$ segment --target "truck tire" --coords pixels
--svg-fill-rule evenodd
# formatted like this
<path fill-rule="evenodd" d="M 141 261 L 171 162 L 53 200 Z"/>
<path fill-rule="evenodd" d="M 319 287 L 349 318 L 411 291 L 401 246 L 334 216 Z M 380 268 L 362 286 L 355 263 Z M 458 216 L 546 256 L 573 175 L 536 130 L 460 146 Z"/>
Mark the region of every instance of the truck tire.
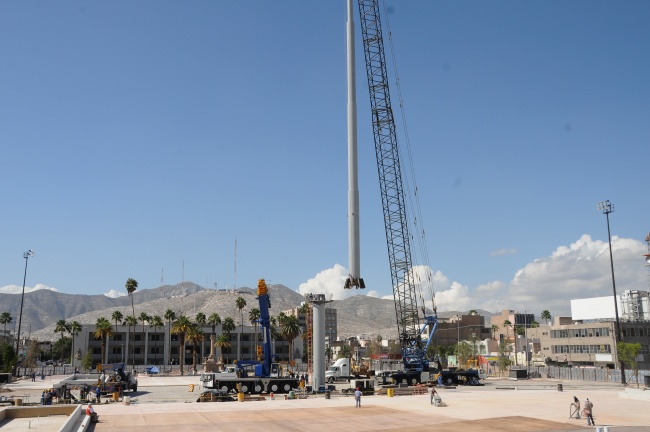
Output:
<path fill-rule="evenodd" d="M 228 385 L 224 383 L 219 387 L 219 389 L 223 394 L 227 394 L 230 393 L 230 389 Z"/>
<path fill-rule="evenodd" d="M 288 393 L 292 388 L 290 383 L 288 382 L 283 382 L 281 385 L 282 389 L 284 393 Z"/>
<path fill-rule="evenodd" d="M 249 388 L 248 384 L 244 383 L 240 383 L 240 385 L 239 387 L 241 392 L 243 393 L 247 393 L 249 392 Z"/>
<path fill-rule="evenodd" d="M 419 381 L 417 377 L 412 377 L 411 380 L 411 385 L 415 385 L 418 384 Z"/>
<path fill-rule="evenodd" d="M 279 384 L 274 382 L 270 384 L 270 391 L 276 393 L 280 390 L 280 386 Z"/>
<path fill-rule="evenodd" d="M 254 385 L 254 394 L 258 394 L 262 392 L 263 388 L 261 384 L 258 383 Z"/>
<path fill-rule="evenodd" d="M 328 379 L 328 383 L 331 384 L 333 384 L 335 381 L 334 377 L 329 377 Z"/>

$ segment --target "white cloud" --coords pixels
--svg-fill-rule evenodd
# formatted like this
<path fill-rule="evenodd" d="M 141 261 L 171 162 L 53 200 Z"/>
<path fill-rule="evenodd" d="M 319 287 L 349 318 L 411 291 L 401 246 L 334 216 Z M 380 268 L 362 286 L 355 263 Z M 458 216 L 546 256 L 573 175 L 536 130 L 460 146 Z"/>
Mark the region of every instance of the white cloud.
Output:
<path fill-rule="evenodd" d="M 335 264 L 333 268 L 327 269 L 320 272 L 313 278 L 302 284 L 298 287 L 298 292 L 303 295 L 308 293 L 317 294 L 325 294 L 328 299 L 331 297 L 332 300 L 341 300 L 352 296 L 358 294 L 358 289 L 345 289 L 344 286 L 345 281 L 349 274 L 348 270 L 339 264 Z"/>
<path fill-rule="evenodd" d="M 121 292 L 114 290 L 110 290 L 110 291 L 104 294 L 106 296 L 110 298 L 116 298 L 125 296 L 129 295 L 127 293 Z"/>
<path fill-rule="evenodd" d="M 22 286 L 12 285 L 8 285 L 0 288 L 0 293 L 11 294 L 22 294 Z M 41 284 L 37 284 L 33 287 L 25 287 L 25 293 L 31 292 L 39 290 L 48 290 L 58 292 L 56 288 L 51 287 Z"/>
<path fill-rule="evenodd" d="M 527 310 L 537 315 L 546 308 L 554 316 L 570 316 L 570 299 L 613 295 L 608 242 L 593 239 L 588 235 L 584 235 L 568 246 L 560 246 L 548 256 L 534 260 L 515 272 L 511 281 L 491 281 L 471 288 L 458 281 L 452 281 L 439 270 L 434 272 L 422 266 L 414 268 L 414 273 L 422 280 L 427 280 L 426 275 L 430 273 L 438 311 L 482 309 L 495 313 L 503 309 Z M 648 278 L 642 257 L 646 252 L 645 244 L 637 240 L 613 236 L 612 244 L 617 293 L 621 293 L 625 290 L 648 290 Z M 299 293 L 320 293 L 331 294 L 333 299 L 338 300 L 359 294 L 359 290 L 344 290 L 343 285 L 349 271 L 339 264 L 323 271 L 299 287 Z M 374 297 L 380 296 L 375 290 L 362 293 Z M 393 300 L 392 293 L 380 298 Z M 431 307 L 431 300 L 425 298 L 427 307 Z M 423 292 L 424 297 L 429 293 Z"/>

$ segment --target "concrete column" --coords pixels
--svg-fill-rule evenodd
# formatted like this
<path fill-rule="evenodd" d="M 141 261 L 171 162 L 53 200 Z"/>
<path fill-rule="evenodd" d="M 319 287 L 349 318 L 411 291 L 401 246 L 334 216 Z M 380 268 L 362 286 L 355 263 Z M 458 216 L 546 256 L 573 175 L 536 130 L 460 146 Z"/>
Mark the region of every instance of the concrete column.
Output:
<path fill-rule="evenodd" d="M 313 304 L 313 339 L 312 343 L 313 363 L 313 370 L 312 383 L 314 391 L 318 391 L 319 387 L 325 385 L 325 303 L 315 302 Z"/>

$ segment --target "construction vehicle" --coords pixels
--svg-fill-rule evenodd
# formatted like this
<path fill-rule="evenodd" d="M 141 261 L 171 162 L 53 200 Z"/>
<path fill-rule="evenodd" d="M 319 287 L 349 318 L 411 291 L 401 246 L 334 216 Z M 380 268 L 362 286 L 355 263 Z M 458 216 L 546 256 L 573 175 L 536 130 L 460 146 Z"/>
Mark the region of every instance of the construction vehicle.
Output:
<path fill-rule="evenodd" d="M 271 393 L 286 393 L 299 387 L 299 378 L 288 374 L 288 370 L 279 363 L 277 357 L 272 354 L 271 328 L 269 310 L 271 306 L 268 288 L 264 279 L 259 279 L 257 290 L 260 314 L 259 322 L 263 337 L 262 345 L 257 347 L 258 361 L 242 360 L 238 361 L 235 369 L 230 369 L 225 372 L 202 373 L 200 379 L 202 386 L 207 389 L 216 389 L 224 393 L 235 391 L 248 394 Z"/>
<path fill-rule="evenodd" d="M 109 363 L 107 364 L 101 364 L 97 366 L 97 370 L 101 372 L 99 379 L 101 385 L 100 388 L 102 393 L 111 393 L 125 391 L 129 390 L 133 392 L 137 392 L 138 382 L 133 373 L 125 370 L 125 363 Z"/>
<path fill-rule="evenodd" d="M 428 274 L 420 284 L 428 284 L 432 300 L 432 315 L 428 313 L 421 298 L 421 311 L 418 307 L 415 270 L 413 266 L 407 208 L 396 131 L 396 127 L 391 104 L 378 0 L 358 0 L 368 85 L 370 95 L 373 133 L 378 170 L 386 236 L 396 313 L 397 328 L 401 347 L 403 370 L 390 375 L 394 382 L 412 385 L 430 380 L 429 364 L 426 353 L 438 323 L 433 295 L 431 268 L 424 262 Z M 425 341 L 421 335 L 428 327 L 429 335 Z M 424 229 L 417 240 L 424 243 Z M 426 251 L 426 244 L 419 249 Z M 413 196 L 417 199 L 417 188 Z"/>
<path fill-rule="evenodd" d="M 370 375 L 367 365 L 362 362 L 358 365 L 353 359 L 347 358 L 339 358 L 334 363 L 325 373 L 325 380 L 329 383 L 333 383 L 336 381 L 348 381 L 359 378 L 368 378 Z"/>

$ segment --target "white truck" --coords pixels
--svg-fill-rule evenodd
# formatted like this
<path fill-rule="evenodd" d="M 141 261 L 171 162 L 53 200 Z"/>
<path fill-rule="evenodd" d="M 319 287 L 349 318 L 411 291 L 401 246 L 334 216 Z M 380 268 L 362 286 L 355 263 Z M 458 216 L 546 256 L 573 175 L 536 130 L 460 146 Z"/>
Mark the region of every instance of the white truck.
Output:
<path fill-rule="evenodd" d="M 368 369 L 362 362 L 361 366 L 357 366 L 348 358 L 341 358 L 336 360 L 332 366 L 325 372 L 325 380 L 329 383 L 333 383 L 336 381 L 349 381 L 350 379 L 361 378 L 365 378 L 369 377 Z"/>

